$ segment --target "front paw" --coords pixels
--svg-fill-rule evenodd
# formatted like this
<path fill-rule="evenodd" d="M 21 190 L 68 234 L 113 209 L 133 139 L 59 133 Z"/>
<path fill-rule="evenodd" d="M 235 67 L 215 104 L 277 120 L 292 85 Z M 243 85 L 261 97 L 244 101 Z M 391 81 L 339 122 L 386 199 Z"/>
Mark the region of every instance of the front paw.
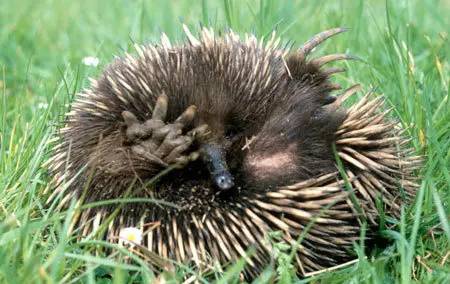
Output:
<path fill-rule="evenodd" d="M 198 126 L 183 134 L 194 119 L 196 114 L 196 107 L 192 105 L 187 108 L 173 123 L 167 124 L 164 122 L 166 118 L 168 102 L 168 97 L 162 94 L 157 100 L 153 111 L 152 118 L 142 123 L 137 119 L 135 115 L 128 111 L 122 113 L 126 126 L 126 139 L 132 145 L 131 149 L 133 153 L 161 166 L 166 167 L 171 164 L 176 164 L 183 166 L 189 162 L 197 159 L 199 154 L 195 151 L 187 152 L 195 140 L 206 135 L 209 128 L 205 125 Z"/>

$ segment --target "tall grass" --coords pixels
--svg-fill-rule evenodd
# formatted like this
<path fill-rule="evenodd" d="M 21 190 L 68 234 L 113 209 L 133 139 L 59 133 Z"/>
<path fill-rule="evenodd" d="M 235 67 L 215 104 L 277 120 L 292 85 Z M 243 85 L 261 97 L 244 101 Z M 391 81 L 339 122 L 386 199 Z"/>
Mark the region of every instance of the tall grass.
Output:
<path fill-rule="evenodd" d="M 350 28 L 349 32 L 324 44 L 316 53 L 347 52 L 360 56 L 364 62 L 347 64 L 347 74 L 336 77 L 345 86 L 359 81 L 366 89 L 374 87 L 386 97 L 395 110 L 395 115 L 406 127 L 416 150 L 427 157 L 420 189 L 414 205 L 404 208 L 396 229 L 383 229 L 381 233 L 391 240 L 390 244 L 373 251 L 364 251 L 362 245 L 355 245 L 361 261 L 337 271 L 328 272 L 300 281 L 318 283 L 392 283 L 450 283 L 450 104 L 449 99 L 450 59 L 450 2 L 410 0 L 392 1 L 279 1 L 271 0 L 249 1 L 226 0 L 222 1 L 135 1 L 113 0 L 90 1 L 48 0 L 0 0 L 0 283 L 66 283 L 75 282 L 100 283 L 147 282 L 155 277 L 142 260 L 123 249 L 117 249 L 115 258 L 93 253 L 96 248 L 111 246 L 101 241 L 76 242 L 73 235 L 67 233 L 74 207 L 61 211 L 45 204 L 49 180 L 42 166 L 48 156 L 48 143 L 55 128 L 73 95 L 87 84 L 87 78 L 98 74 L 103 66 L 137 42 L 141 43 L 157 41 L 162 30 L 174 41 L 183 41 L 181 23 L 185 23 L 195 30 L 202 24 L 211 26 L 218 30 L 230 28 L 240 33 L 251 32 L 263 37 L 276 30 L 283 40 L 296 47 L 314 33 L 331 27 L 342 26 Z M 277 271 L 266 270 L 257 281 L 269 283 L 274 275 L 279 275 L 281 281 L 288 282 L 297 278 L 288 264 L 280 262 Z M 243 263 L 238 262 L 222 275 L 217 274 L 217 282 L 238 282 Z M 175 282 L 196 274 L 188 268 L 181 267 L 176 273 L 166 275 Z M 97 68 L 81 65 L 84 56 L 98 56 L 101 63 Z"/>

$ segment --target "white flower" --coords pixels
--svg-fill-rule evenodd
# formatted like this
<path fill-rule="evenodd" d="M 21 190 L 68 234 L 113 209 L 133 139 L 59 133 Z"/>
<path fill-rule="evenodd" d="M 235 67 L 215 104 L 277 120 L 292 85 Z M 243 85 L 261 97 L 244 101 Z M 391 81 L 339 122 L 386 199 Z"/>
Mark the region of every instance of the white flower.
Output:
<path fill-rule="evenodd" d="M 40 109 L 46 109 L 48 107 L 48 103 L 44 103 L 40 102 L 42 103 L 38 103 L 37 108 Z"/>
<path fill-rule="evenodd" d="M 87 66 L 91 66 L 96 67 L 99 63 L 99 58 L 91 56 L 87 56 L 82 59 L 82 63 Z"/>
<path fill-rule="evenodd" d="M 119 237 L 119 243 L 135 245 L 133 244 L 141 244 L 142 240 L 142 232 L 138 228 L 132 227 L 128 227 L 120 230 Z"/>

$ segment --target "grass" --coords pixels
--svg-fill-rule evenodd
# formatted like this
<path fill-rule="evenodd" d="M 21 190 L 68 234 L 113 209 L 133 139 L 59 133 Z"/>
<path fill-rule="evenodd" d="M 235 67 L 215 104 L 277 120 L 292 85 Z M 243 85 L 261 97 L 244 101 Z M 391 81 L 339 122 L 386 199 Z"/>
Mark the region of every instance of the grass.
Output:
<path fill-rule="evenodd" d="M 93 249 L 110 245 L 100 241 L 74 242 L 74 236 L 67 233 L 73 209 L 62 211 L 44 205 L 49 180 L 42 166 L 48 156 L 48 142 L 68 103 L 76 92 L 87 85 L 87 77 L 98 75 L 102 67 L 123 51 L 130 50 L 133 42 L 145 43 L 157 41 L 162 30 L 174 41 L 183 40 L 181 22 L 195 29 L 203 22 L 219 30 L 229 27 L 238 32 L 252 32 L 262 37 L 276 29 L 283 40 L 298 45 L 315 33 L 328 28 L 339 26 L 349 27 L 351 31 L 324 44 L 316 53 L 347 52 L 361 56 L 363 63 L 352 63 L 347 66 L 348 72 L 337 79 L 346 86 L 359 81 L 366 89 L 377 87 L 377 92 L 384 93 L 395 111 L 395 115 L 406 127 L 416 150 L 427 157 L 420 190 L 414 204 L 404 209 L 396 229 L 381 231 L 392 243 L 376 251 L 363 251 L 364 244 L 354 245 L 361 261 L 337 271 L 328 272 L 302 280 L 296 279 L 289 264 L 281 258 L 276 271 L 266 270 L 257 281 L 267 283 L 275 273 L 283 283 L 294 281 L 321 283 L 450 283 L 450 104 L 449 100 L 450 68 L 449 59 L 450 1 L 362 1 L 278 1 L 272 0 L 250 1 L 134 1 L 112 0 L 93 1 L 41 0 L 0 1 L 0 283 L 69 283 L 73 282 L 100 283 L 147 282 L 155 277 L 141 260 L 122 249 L 114 259 L 95 253 Z M 239 261 L 222 275 L 217 275 L 217 283 L 236 282 L 243 263 Z M 80 61 L 86 56 L 98 56 L 101 62 L 98 68 L 83 66 Z M 167 276 L 174 281 L 193 275 L 189 269 L 181 267 L 176 274 Z M 281 245 L 278 253 L 286 257 L 290 251 Z M 127 255 L 135 258 L 132 263 L 123 260 Z"/>

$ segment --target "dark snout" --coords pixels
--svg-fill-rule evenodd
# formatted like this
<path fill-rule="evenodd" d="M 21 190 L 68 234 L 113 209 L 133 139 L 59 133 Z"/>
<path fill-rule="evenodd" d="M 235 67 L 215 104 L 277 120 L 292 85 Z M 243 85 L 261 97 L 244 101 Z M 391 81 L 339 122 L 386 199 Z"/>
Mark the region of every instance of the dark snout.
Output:
<path fill-rule="evenodd" d="M 231 189 L 234 185 L 234 179 L 228 169 L 226 161 L 224 152 L 220 146 L 215 144 L 205 144 L 200 148 L 201 157 L 207 168 L 216 187 L 221 190 L 226 190 Z"/>

